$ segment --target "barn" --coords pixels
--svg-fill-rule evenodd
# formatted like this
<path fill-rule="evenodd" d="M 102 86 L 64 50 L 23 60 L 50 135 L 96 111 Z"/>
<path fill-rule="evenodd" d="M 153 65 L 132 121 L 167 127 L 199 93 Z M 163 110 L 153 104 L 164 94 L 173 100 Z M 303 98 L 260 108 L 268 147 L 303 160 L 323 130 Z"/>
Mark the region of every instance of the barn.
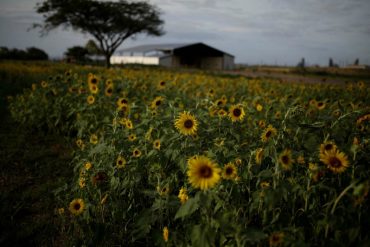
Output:
<path fill-rule="evenodd" d="M 180 68 L 178 67 L 187 68 L 212 69 L 223 70 L 234 69 L 234 56 L 225 52 L 212 47 L 203 43 L 188 43 L 186 44 L 167 44 L 143 45 L 117 51 L 111 58 L 111 64 L 134 64 L 157 65 L 168 67 Z"/>

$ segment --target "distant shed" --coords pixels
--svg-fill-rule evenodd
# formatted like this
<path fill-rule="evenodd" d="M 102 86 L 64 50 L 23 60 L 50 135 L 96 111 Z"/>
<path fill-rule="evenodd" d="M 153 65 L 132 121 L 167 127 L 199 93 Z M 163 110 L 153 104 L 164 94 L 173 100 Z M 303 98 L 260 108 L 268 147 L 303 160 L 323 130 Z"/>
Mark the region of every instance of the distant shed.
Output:
<path fill-rule="evenodd" d="M 187 44 L 170 44 L 148 45 L 143 45 L 117 51 L 111 58 L 111 64 L 135 64 L 158 65 L 177 68 L 179 67 L 192 68 L 209 69 L 226 70 L 234 68 L 234 56 L 205 44 L 203 43 L 191 43 Z"/>

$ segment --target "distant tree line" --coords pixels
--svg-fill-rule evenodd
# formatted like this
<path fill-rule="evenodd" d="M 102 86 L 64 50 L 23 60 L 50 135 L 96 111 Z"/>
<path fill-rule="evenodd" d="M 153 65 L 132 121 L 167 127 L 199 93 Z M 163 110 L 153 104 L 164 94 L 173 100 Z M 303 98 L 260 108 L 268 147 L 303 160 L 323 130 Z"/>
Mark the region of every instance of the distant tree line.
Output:
<path fill-rule="evenodd" d="M 14 49 L 10 49 L 6 47 L 0 47 L 0 60 L 48 60 L 49 58 L 48 54 L 44 51 L 38 48 L 34 47 L 30 47 L 25 50 L 13 48 Z"/>

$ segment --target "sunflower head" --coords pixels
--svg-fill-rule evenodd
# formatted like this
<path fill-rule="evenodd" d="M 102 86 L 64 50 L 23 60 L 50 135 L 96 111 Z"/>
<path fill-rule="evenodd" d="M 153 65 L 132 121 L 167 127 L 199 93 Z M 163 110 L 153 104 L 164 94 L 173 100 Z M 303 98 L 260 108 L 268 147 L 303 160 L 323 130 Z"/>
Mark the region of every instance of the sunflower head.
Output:
<path fill-rule="evenodd" d="M 150 106 L 152 109 L 156 109 L 160 107 L 162 104 L 163 106 L 164 98 L 161 96 L 156 97 L 153 101 L 152 101 Z"/>
<path fill-rule="evenodd" d="M 137 148 L 136 147 L 133 151 L 133 157 L 137 158 L 141 156 L 141 151 Z"/>
<path fill-rule="evenodd" d="M 182 187 L 179 192 L 178 197 L 182 205 L 183 204 L 188 200 L 187 188 L 186 190 L 186 188 Z"/>
<path fill-rule="evenodd" d="M 320 156 L 320 161 L 324 163 L 327 167 L 330 170 L 335 173 L 341 173 L 345 171 L 349 166 L 349 162 L 347 156 L 343 153 L 336 149 L 331 151 L 323 153 L 320 153 L 319 158 Z"/>
<path fill-rule="evenodd" d="M 221 171 L 215 163 L 206 156 L 192 156 L 188 161 L 188 169 L 187 173 L 189 182 L 194 188 L 198 188 L 202 190 L 206 190 L 214 187 L 219 182 L 220 178 L 220 173 Z"/>
<path fill-rule="evenodd" d="M 116 163 L 116 167 L 119 169 L 124 168 L 126 164 L 126 161 L 124 157 L 120 155 L 117 157 Z"/>
<path fill-rule="evenodd" d="M 95 101 L 95 99 L 93 95 L 89 95 L 87 98 L 87 103 L 90 105 L 94 103 Z"/>
<path fill-rule="evenodd" d="M 293 161 L 291 155 L 291 150 L 287 149 L 285 149 L 279 156 L 279 162 L 285 171 L 286 170 L 291 170 Z"/>
<path fill-rule="evenodd" d="M 242 121 L 245 115 L 245 113 L 243 107 L 239 105 L 232 105 L 229 110 L 229 116 L 232 121 L 232 122 L 241 121 Z"/>
<path fill-rule="evenodd" d="M 237 175 L 237 168 L 233 163 L 229 163 L 225 165 L 223 169 L 222 176 L 224 179 L 231 180 L 235 179 Z"/>
<path fill-rule="evenodd" d="M 186 135 L 192 135 L 196 133 L 198 124 L 196 118 L 188 112 L 182 112 L 175 121 L 175 126 L 179 131 L 181 134 Z"/>
<path fill-rule="evenodd" d="M 326 105 L 325 102 L 319 101 L 318 103 L 317 101 L 316 108 L 319 110 L 323 110 L 324 109 Z"/>
<path fill-rule="evenodd" d="M 166 242 L 168 242 L 169 235 L 169 231 L 167 227 L 167 226 L 163 228 L 163 240 Z"/>
<path fill-rule="evenodd" d="M 160 150 L 161 144 L 161 143 L 160 139 L 156 139 L 153 143 L 153 148 L 159 150 Z"/>
<path fill-rule="evenodd" d="M 263 132 L 261 136 L 261 140 L 264 142 L 268 142 L 269 141 L 271 137 L 275 136 L 277 133 L 276 127 L 275 129 L 272 125 L 269 125 Z"/>
<path fill-rule="evenodd" d="M 109 97 L 112 96 L 113 92 L 113 87 L 111 86 L 109 86 L 105 88 L 105 95 Z"/>
<path fill-rule="evenodd" d="M 128 140 L 131 142 L 135 141 L 137 138 L 135 134 L 131 134 L 128 136 Z"/>
<path fill-rule="evenodd" d="M 83 199 L 79 198 L 71 201 L 69 205 L 69 211 L 76 216 L 77 216 L 83 213 L 85 209 L 85 204 Z"/>
<path fill-rule="evenodd" d="M 95 145 L 96 144 L 98 143 L 98 136 L 96 134 L 92 134 L 90 137 L 90 143 Z"/>
<path fill-rule="evenodd" d="M 87 170 L 89 170 L 93 167 L 92 166 L 91 162 L 87 162 L 84 164 L 84 168 Z"/>
<path fill-rule="evenodd" d="M 319 150 L 321 155 L 322 154 L 326 152 L 328 152 L 335 151 L 337 148 L 336 144 L 332 141 L 325 141 L 325 142 L 321 144 Z"/>

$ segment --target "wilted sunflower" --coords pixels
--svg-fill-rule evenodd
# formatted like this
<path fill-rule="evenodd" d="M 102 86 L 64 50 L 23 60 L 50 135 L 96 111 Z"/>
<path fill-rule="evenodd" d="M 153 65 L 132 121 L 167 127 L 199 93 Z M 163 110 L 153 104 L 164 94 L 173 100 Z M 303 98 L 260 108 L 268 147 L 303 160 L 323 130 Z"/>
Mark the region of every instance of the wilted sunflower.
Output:
<path fill-rule="evenodd" d="M 229 116 L 232 121 L 233 122 L 238 121 L 242 121 L 245 115 L 245 113 L 243 107 L 239 105 L 232 105 L 229 110 Z"/>
<path fill-rule="evenodd" d="M 137 148 L 136 147 L 133 151 L 133 157 L 136 157 L 137 158 L 141 156 L 141 151 Z"/>
<path fill-rule="evenodd" d="M 98 138 L 96 134 L 92 134 L 90 137 L 90 143 L 93 144 L 97 144 L 98 142 Z"/>
<path fill-rule="evenodd" d="M 160 139 L 156 139 L 153 143 L 153 148 L 159 150 L 160 150 L 161 143 Z"/>
<path fill-rule="evenodd" d="M 271 234 L 269 238 L 269 246 L 272 247 L 278 246 L 283 244 L 284 238 L 284 233 L 282 232 L 275 232 Z"/>
<path fill-rule="evenodd" d="M 225 165 L 223 169 L 222 176 L 224 179 L 231 180 L 236 178 L 237 174 L 237 168 L 233 163 L 229 163 Z"/>
<path fill-rule="evenodd" d="M 269 139 L 277 134 L 277 130 L 271 125 L 269 125 L 264 131 L 261 136 L 261 140 L 264 142 L 270 141 L 269 140 Z"/>
<path fill-rule="evenodd" d="M 192 135 L 196 133 L 198 124 L 197 121 L 193 115 L 192 115 L 188 112 L 184 112 L 179 115 L 175 122 L 175 126 L 179 131 L 181 134 L 186 135 Z"/>
<path fill-rule="evenodd" d="M 259 148 L 256 150 L 255 157 L 256 164 L 260 165 L 262 162 L 264 153 L 264 149 L 263 148 Z"/>
<path fill-rule="evenodd" d="M 325 154 L 323 153 L 328 152 L 335 151 L 337 148 L 336 144 L 332 141 L 325 141 L 324 143 L 320 144 L 320 149 L 319 147 L 320 154 Z"/>
<path fill-rule="evenodd" d="M 221 172 L 220 168 L 207 157 L 203 156 L 196 156 L 188 159 L 188 169 L 187 173 L 189 182 L 194 188 L 198 188 L 202 190 L 206 190 L 212 188 L 219 182 L 220 178 L 220 172 Z"/>
<path fill-rule="evenodd" d="M 116 167 L 119 169 L 124 168 L 126 164 L 126 161 L 124 157 L 120 155 L 117 157 L 116 163 Z"/>
<path fill-rule="evenodd" d="M 82 214 L 85 208 L 85 204 L 83 199 L 79 198 L 77 199 L 72 200 L 69 206 L 69 209 L 71 213 L 77 216 L 81 214 L 81 212 Z"/>
<path fill-rule="evenodd" d="M 319 101 L 321 102 L 317 102 L 316 107 L 318 110 L 323 110 L 324 109 L 326 105 L 325 102 Z"/>
<path fill-rule="evenodd" d="M 333 172 L 336 173 L 341 173 L 345 171 L 349 165 L 348 159 L 346 155 L 338 150 L 333 150 L 328 152 L 322 153 L 320 153 L 319 158 L 320 156 L 320 161 L 324 163 L 327 167 L 329 169 Z"/>
<path fill-rule="evenodd" d="M 94 103 L 95 101 L 95 100 L 94 96 L 90 95 L 87 97 L 87 103 L 90 105 Z"/>
<path fill-rule="evenodd" d="M 161 96 L 159 96 L 155 98 L 151 103 L 150 107 L 153 109 L 157 109 L 159 107 L 163 104 L 164 98 Z"/>
<path fill-rule="evenodd" d="M 290 170 L 292 166 L 293 160 L 291 156 L 291 150 L 287 149 L 285 149 L 279 156 L 279 162 L 282 166 L 284 170 Z"/>

